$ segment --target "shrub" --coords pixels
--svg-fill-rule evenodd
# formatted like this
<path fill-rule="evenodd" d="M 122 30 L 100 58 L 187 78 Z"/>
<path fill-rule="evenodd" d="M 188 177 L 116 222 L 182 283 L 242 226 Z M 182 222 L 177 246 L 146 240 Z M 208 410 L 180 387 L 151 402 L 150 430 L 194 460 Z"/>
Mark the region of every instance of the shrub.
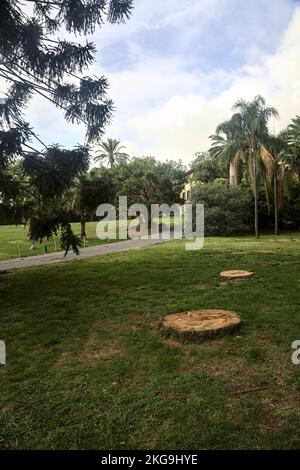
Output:
<path fill-rule="evenodd" d="M 299 229 L 300 225 L 300 181 L 294 181 L 290 182 L 287 188 L 285 188 L 285 192 L 283 201 L 283 205 L 280 211 L 280 220 L 285 227 L 290 227 L 295 229 Z"/>
<path fill-rule="evenodd" d="M 211 184 L 198 184 L 193 187 L 191 197 L 192 204 L 201 203 L 205 204 L 205 234 L 214 236 L 221 235 L 226 235 L 239 234 L 247 232 L 252 228 L 253 214 L 253 198 L 250 192 L 244 189 L 233 187 L 232 188 Z"/>

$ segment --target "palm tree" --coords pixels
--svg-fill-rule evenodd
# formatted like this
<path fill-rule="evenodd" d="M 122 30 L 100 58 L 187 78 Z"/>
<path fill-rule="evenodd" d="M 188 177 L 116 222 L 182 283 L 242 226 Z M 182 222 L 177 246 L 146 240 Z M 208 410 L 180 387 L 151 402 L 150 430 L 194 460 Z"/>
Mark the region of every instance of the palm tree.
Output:
<path fill-rule="evenodd" d="M 112 168 L 116 164 L 120 164 L 118 163 L 125 164 L 129 159 L 129 155 L 121 151 L 126 147 L 120 145 L 120 141 L 115 139 L 108 138 L 106 142 L 102 141 L 100 144 L 101 149 L 95 159 L 97 161 L 107 161 L 109 166 Z"/>
<path fill-rule="evenodd" d="M 224 161 L 229 167 L 229 182 L 231 186 L 238 186 L 238 165 L 243 153 L 243 143 L 241 139 L 243 134 L 242 129 L 243 122 L 238 115 L 234 115 L 231 119 L 224 122 L 219 125 L 216 130 L 216 134 L 210 136 L 212 143 L 210 151 L 211 155 L 223 163 Z"/>
<path fill-rule="evenodd" d="M 292 165 L 293 168 L 299 175 L 300 171 L 300 116 L 296 116 L 296 118 L 292 119 L 292 123 L 288 127 L 286 131 L 287 151 L 287 155 L 288 159 Z"/>
<path fill-rule="evenodd" d="M 287 128 L 283 130 L 276 136 L 269 137 L 268 148 L 274 159 L 274 176 L 273 180 L 274 188 L 274 207 L 275 229 L 275 235 L 278 235 L 278 210 L 282 207 L 284 188 L 293 180 L 297 179 L 299 168 L 300 133 L 300 117 L 295 118 L 297 119 L 292 120 L 292 124 Z"/>
<path fill-rule="evenodd" d="M 273 168 L 273 177 L 274 199 L 274 231 L 275 235 L 278 235 L 278 211 L 281 204 L 282 196 L 282 184 L 288 172 L 288 170 L 283 159 L 285 155 L 285 150 L 286 144 L 282 134 L 277 136 L 269 136 L 268 141 L 268 149 L 272 156 L 274 161 Z"/>
<path fill-rule="evenodd" d="M 250 178 L 253 183 L 253 188 L 255 203 L 255 233 L 257 240 L 259 237 L 258 212 L 258 199 L 257 176 L 257 160 L 259 157 L 266 170 L 268 177 L 271 178 L 273 173 L 274 160 L 272 156 L 265 146 L 268 138 L 268 123 L 271 117 L 278 117 L 278 111 L 273 107 L 266 106 L 266 103 L 264 98 L 258 95 L 250 102 L 242 100 L 237 101 L 233 108 L 243 123 L 243 134 L 242 138 L 244 143 L 245 150 L 245 154 L 248 158 Z"/>
<path fill-rule="evenodd" d="M 66 205 L 68 204 L 70 209 L 80 218 L 80 234 L 81 240 L 86 239 L 86 223 L 87 217 L 95 213 L 97 206 L 104 202 L 111 202 L 113 199 L 115 190 L 111 178 L 107 169 L 103 169 L 95 172 L 86 173 L 81 175 L 74 181 L 72 189 L 66 194 Z"/>
<path fill-rule="evenodd" d="M 292 123 L 288 126 L 289 136 L 289 144 L 294 145 L 300 149 L 300 116 L 296 116 L 296 118 L 292 119 Z"/>

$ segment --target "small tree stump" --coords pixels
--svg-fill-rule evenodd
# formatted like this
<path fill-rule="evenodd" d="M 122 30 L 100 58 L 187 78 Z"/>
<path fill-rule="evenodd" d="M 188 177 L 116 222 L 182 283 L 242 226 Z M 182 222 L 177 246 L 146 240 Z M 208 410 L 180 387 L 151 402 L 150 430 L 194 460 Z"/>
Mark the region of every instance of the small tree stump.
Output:
<path fill-rule="evenodd" d="M 234 331 L 240 326 L 241 321 L 239 316 L 236 312 L 223 310 L 199 310 L 197 311 L 191 311 L 172 314 L 165 317 L 163 325 L 167 334 L 181 340 L 190 340 L 195 341 Z"/>
<path fill-rule="evenodd" d="M 254 276 L 254 273 L 252 272 L 241 270 L 228 270 L 230 271 L 225 271 L 221 272 L 219 276 L 221 281 L 230 281 L 237 280 L 237 281 L 250 279 L 251 278 Z"/>

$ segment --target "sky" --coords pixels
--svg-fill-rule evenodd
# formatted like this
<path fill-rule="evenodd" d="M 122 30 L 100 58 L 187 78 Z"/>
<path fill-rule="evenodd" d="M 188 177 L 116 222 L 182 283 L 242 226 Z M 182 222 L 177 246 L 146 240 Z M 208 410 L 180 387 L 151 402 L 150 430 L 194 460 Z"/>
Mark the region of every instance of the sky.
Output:
<path fill-rule="evenodd" d="M 110 82 L 109 97 L 115 101 L 116 111 L 113 123 L 107 128 L 104 137 L 118 138 L 131 156 L 151 155 L 161 160 L 182 160 L 187 166 L 197 152 L 207 150 L 210 144 L 209 135 L 213 134 L 217 125 L 231 116 L 233 104 L 240 98 L 250 100 L 259 94 L 265 96 L 267 104 L 277 107 L 281 118 L 270 123 L 271 130 L 277 132 L 287 125 L 294 116 L 300 113 L 300 2 L 295 0 L 249 0 L 245 2 L 237 0 L 136 0 L 134 13 L 128 23 L 120 25 L 106 25 L 96 30 L 91 39 L 95 42 L 97 50 L 96 60 L 88 74 L 105 75 Z M 63 113 L 39 98 L 35 98 L 26 113 L 43 141 L 50 143 L 58 142 L 68 147 L 84 142 L 84 129 L 80 126 L 69 124 L 64 121 Z"/>

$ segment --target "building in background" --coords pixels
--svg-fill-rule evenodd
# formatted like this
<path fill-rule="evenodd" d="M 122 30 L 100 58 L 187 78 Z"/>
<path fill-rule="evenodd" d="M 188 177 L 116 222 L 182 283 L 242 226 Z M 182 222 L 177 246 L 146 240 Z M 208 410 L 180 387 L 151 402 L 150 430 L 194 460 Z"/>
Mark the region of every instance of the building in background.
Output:
<path fill-rule="evenodd" d="M 193 185 L 195 184 L 192 179 L 193 177 L 194 170 L 190 170 L 185 173 L 186 181 L 184 188 L 181 193 L 180 196 L 183 200 L 185 203 L 190 201 L 191 191 Z"/>

